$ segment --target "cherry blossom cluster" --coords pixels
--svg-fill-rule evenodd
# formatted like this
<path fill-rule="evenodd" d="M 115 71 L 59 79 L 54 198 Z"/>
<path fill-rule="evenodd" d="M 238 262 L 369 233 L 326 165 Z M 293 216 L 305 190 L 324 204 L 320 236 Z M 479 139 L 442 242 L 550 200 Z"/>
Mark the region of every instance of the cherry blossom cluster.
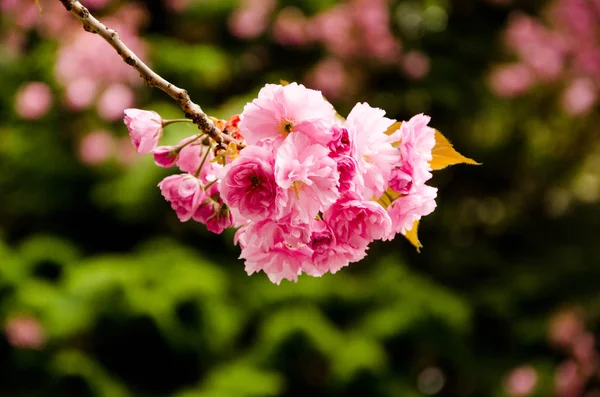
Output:
<path fill-rule="evenodd" d="M 233 144 L 227 147 L 212 144 L 206 136 L 199 134 L 186 138 L 174 146 L 157 146 L 164 127 L 173 121 L 164 121 L 156 112 L 127 108 L 124 119 L 139 154 L 153 153 L 155 164 L 164 167 L 178 167 L 180 172 L 166 178 L 158 184 L 163 196 L 170 202 L 180 221 L 193 220 L 205 224 L 210 232 L 221 233 L 225 228 L 236 227 L 235 243 L 239 244 L 247 273 L 264 271 L 272 282 L 279 284 L 282 279 L 295 280 L 303 273 L 314 276 L 336 271 L 365 257 L 369 244 L 375 240 L 392 240 L 397 233 L 406 234 L 419 219 L 435 210 L 437 189 L 425 184 L 431 177 L 432 150 L 436 144 L 434 129 L 428 126 L 429 117 L 421 114 L 401 124 L 385 116 L 385 111 L 359 102 L 343 120 L 320 92 L 292 82 L 287 85 L 267 84 L 252 102 L 247 104 L 241 114 L 226 121 L 215 121 L 222 132 L 243 140 L 246 146 L 240 150 Z"/>

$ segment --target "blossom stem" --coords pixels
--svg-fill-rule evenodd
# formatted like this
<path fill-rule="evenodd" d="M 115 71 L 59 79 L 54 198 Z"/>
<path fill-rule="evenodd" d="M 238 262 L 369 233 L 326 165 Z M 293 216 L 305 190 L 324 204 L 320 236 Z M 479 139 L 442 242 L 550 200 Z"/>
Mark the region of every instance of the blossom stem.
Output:
<path fill-rule="evenodd" d="M 394 198 L 393 196 L 388 193 L 388 191 L 385 191 L 384 193 L 389 200 L 390 201 L 389 205 L 391 206 L 397 198 Z"/>
<path fill-rule="evenodd" d="M 189 140 L 180 146 L 176 148 L 177 153 L 179 153 L 182 149 L 191 144 L 198 141 L 201 138 L 207 134 L 201 133 L 199 134 L 197 134 L 195 138 Z"/>
<path fill-rule="evenodd" d="M 183 122 L 192 122 L 192 120 L 185 118 L 183 119 L 176 119 L 166 120 L 162 120 L 162 124 L 163 128 L 171 124 Z"/>
<path fill-rule="evenodd" d="M 205 154 L 202 160 L 200 165 L 197 170 L 195 174 L 195 177 L 198 177 L 206 161 L 209 154 L 212 149 L 212 143 L 207 149 Z"/>
<path fill-rule="evenodd" d="M 131 66 L 137 70 L 147 86 L 159 88 L 177 102 L 182 109 L 186 117 L 196 124 L 200 130 L 208 135 L 217 143 L 223 143 L 228 144 L 232 142 L 236 144 L 239 149 L 245 148 L 245 144 L 226 134 L 222 133 L 207 115 L 203 111 L 200 106 L 192 101 L 187 91 L 178 87 L 166 80 L 155 72 L 149 67 L 128 47 L 121 40 L 117 32 L 101 23 L 77 0 L 59 0 L 66 10 L 70 12 L 81 21 L 84 29 L 89 32 L 100 36 L 113 47 L 123 60 L 127 64 Z"/>
<path fill-rule="evenodd" d="M 205 192 L 207 190 L 218 181 L 216 178 L 215 180 L 206 185 L 204 188 Z"/>

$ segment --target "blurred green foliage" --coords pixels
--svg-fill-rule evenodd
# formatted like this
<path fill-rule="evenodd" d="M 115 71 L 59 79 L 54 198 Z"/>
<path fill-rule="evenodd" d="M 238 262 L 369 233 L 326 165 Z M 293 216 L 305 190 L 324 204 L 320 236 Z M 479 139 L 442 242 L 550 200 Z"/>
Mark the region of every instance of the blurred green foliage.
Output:
<path fill-rule="evenodd" d="M 444 133 L 460 152 L 483 163 L 480 167 L 457 167 L 436 173 L 432 185 L 439 187 L 438 209 L 421 222 L 421 255 L 402 239 L 372 245 L 367 260 L 322 278 L 302 277 L 297 284 L 272 285 L 263 274 L 246 276 L 230 231 L 215 237 L 198 224 L 179 223 L 155 185 L 169 172 L 155 166 L 149 157 L 124 165 L 112 158 L 99 165 L 87 165 L 78 154 L 81 139 L 98 127 L 112 132 L 116 138 L 127 136 L 123 124 L 101 120 L 93 109 L 75 112 L 64 106 L 63 88 L 54 79 L 53 66 L 57 43 L 32 33 L 23 56 L 0 58 L 0 314 L 4 337 L 0 337 L 0 396 L 164 396 L 185 397 L 334 396 L 413 397 L 437 393 L 444 396 L 505 396 L 503 381 L 512 368 L 530 363 L 539 374 L 534 396 L 553 396 L 554 370 L 565 356 L 547 343 L 547 318 L 564 305 L 582 306 L 593 331 L 599 330 L 600 226 L 600 122 L 598 112 L 572 119 L 561 112 L 553 87 L 542 87 L 524 98 L 508 100 L 495 97 L 485 83 L 492 64 L 503 59 L 500 35 L 511 9 L 539 13 L 544 2 L 517 0 L 504 7 L 481 1 L 412 1 L 391 2 L 390 15 L 433 7 L 447 18 L 427 17 L 422 28 L 409 34 L 393 23 L 406 48 L 420 49 L 430 57 L 431 71 L 423 80 L 409 80 L 391 66 L 365 63 L 361 70 L 362 88 L 333 101 L 342 115 L 359 100 L 387 109 L 388 116 L 403 120 L 420 111 L 432 115 L 432 125 Z M 296 48 L 276 44 L 268 32 L 253 40 L 238 40 L 227 31 L 227 19 L 239 2 L 216 0 L 197 0 L 183 13 L 167 12 L 163 2 L 145 2 L 150 17 L 142 36 L 150 46 L 151 64 L 171 82 L 186 88 L 209 114 L 223 118 L 239 112 L 265 82 L 302 81 L 307 71 L 327 53 L 319 46 Z M 38 120 L 21 120 L 14 110 L 15 95 L 22 83 L 35 80 L 49 84 L 55 97 L 50 113 Z M 9 339 L 8 324 L 20 315 L 38 320 L 44 345 L 36 349 L 21 348 Z M 139 107 L 156 110 L 165 118 L 180 118 L 180 111 L 161 92 L 137 88 Z M 338 3 L 334 1 L 283 1 L 277 7 L 294 4 L 310 15 Z M 170 125 L 165 138 L 168 145 L 194 133 L 193 125 Z M 441 392 L 421 378 L 427 368 L 438 368 L 443 375 Z"/>

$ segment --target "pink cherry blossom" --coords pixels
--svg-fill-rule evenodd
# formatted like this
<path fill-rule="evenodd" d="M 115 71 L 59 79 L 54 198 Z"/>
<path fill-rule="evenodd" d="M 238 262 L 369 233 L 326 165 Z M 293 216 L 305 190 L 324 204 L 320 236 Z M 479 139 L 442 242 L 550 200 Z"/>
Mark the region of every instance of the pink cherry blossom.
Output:
<path fill-rule="evenodd" d="M 329 150 L 323 146 L 313 143 L 308 136 L 301 134 L 291 134 L 283 143 L 278 150 L 275 160 L 275 179 L 278 185 L 287 192 L 287 204 L 280 207 L 279 217 L 287 215 L 291 212 L 295 212 L 298 222 L 307 223 L 316 216 L 319 211 L 325 209 L 336 201 L 339 196 L 338 190 L 339 178 L 336 162 L 328 156 Z"/>
<path fill-rule="evenodd" d="M 183 222 L 188 221 L 194 214 L 204 199 L 204 191 L 199 180 L 191 174 L 178 174 L 169 176 L 162 180 L 158 185 L 164 198 L 171 203 L 171 207 L 175 210 L 180 221 Z"/>
<path fill-rule="evenodd" d="M 193 215 L 193 220 L 200 223 L 204 224 L 208 230 L 216 234 L 220 234 L 226 229 L 236 226 L 236 221 L 233 210 L 223 202 L 220 196 L 219 187 L 217 183 L 212 183 L 204 189 L 204 198 Z M 241 224 L 237 224 L 237 226 L 241 226 Z"/>
<path fill-rule="evenodd" d="M 217 179 L 217 175 L 221 173 L 222 166 L 214 161 L 214 154 L 210 147 L 202 143 L 202 139 L 198 139 L 198 134 L 184 139 L 175 146 L 179 149 L 179 155 L 176 161 L 176 164 L 182 172 L 187 172 L 191 174 L 198 174 L 199 179 L 205 183 L 209 183 Z M 202 162 L 205 157 L 204 165 Z M 201 164 L 203 168 L 200 169 Z"/>
<path fill-rule="evenodd" d="M 323 218 L 330 226 L 339 242 L 349 245 L 357 249 L 365 249 L 370 242 L 384 238 L 391 233 L 392 222 L 387 212 L 377 203 L 373 201 L 366 201 L 356 194 L 349 193 L 339 200 L 333 205 L 325 211 Z"/>
<path fill-rule="evenodd" d="M 163 131 L 162 126 L 162 119 L 156 112 L 130 108 L 125 110 L 124 122 L 129 130 L 130 137 L 139 154 L 149 154 L 155 149 Z"/>
<path fill-rule="evenodd" d="M 400 140 L 401 163 L 392 170 L 390 177 L 390 187 L 396 191 L 403 194 L 407 194 L 414 188 L 423 184 L 432 177 L 431 170 L 429 163 L 432 159 L 432 150 L 435 145 L 435 130 L 427 125 L 430 121 L 430 117 L 422 114 L 414 115 L 408 122 L 403 122 L 400 129 L 391 136 L 395 139 Z"/>
<path fill-rule="evenodd" d="M 343 155 L 334 158 L 337 164 L 337 168 L 339 175 L 339 192 L 342 194 L 349 191 L 354 192 L 364 191 L 364 184 L 363 175 L 358 172 L 358 165 L 356 160 L 353 156 Z"/>
<path fill-rule="evenodd" d="M 333 109 L 318 92 L 297 84 L 284 86 L 269 84 L 261 90 L 258 98 L 246 106 L 242 115 L 232 117 L 228 122 L 219 121 L 220 128 L 237 138 L 243 135 L 246 146 L 239 150 L 228 146 L 223 157 L 221 147 L 216 153 L 209 138 L 198 135 L 187 137 L 174 146 L 156 146 L 164 123 L 156 113 L 134 109 L 126 109 L 125 121 L 138 152 L 152 151 L 156 165 L 163 167 L 177 166 L 185 173 L 165 178 L 159 185 L 161 192 L 183 223 L 190 219 L 205 224 L 209 231 L 221 234 L 226 228 L 239 227 L 234 240 L 241 248 L 240 258 L 245 260 L 247 274 L 263 271 L 274 284 L 284 279 L 296 281 L 302 273 L 317 277 L 338 271 L 349 264 L 363 259 L 372 240 L 393 239 L 396 233 L 407 233 L 415 221 L 435 210 L 437 190 L 425 184 L 431 176 L 432 149 L 435 144 L 435 131 L 428 126 L 430 118 L 422 114 L 416 115 L 388 136 L 387 130 L 395 121 L 385 117 L 384 111 L 362 103 L 356 105 L 345 121 L 339 121 Z M 390 187 L 400 194 L 387 210 L 377 201 Z M 364 18 L 376 20 L 375 14 Z"/>
<path fill-rule="evenodd" d="M 387 118 L 383 110 L 372 107 L 365 103 L 357 103 L 348 116 L 345 126 L 348 130 L 350 138 L 354 146 L 354 155 L 357 161 L 359 172 L 364 176 L 365 188 L 362 196 L 366 199 L 379 198 L 387 188 L 390 175 L 392 168 L 400 163 L 400 152 L 392 146 L 393 139 L 384 133 L 395 121 Z"/>
<path fill-rule="evenodd" d="M 245 106 L 239 126 L 241 134 L 249 144 L 254 144 L 263 139 L 281 140 L 293 132 L 301 133 L 309 137 L 317 143 L 326 144 L 330 141 L 330 129 L 333 123 L 335 112 L 332 105 L 325 100 L 320 91 L 312 90 L 296 83 L 293 83 L 285 86 L 268 84 L 259 92 L 258 98 Z"/>
<path fill-rule="evenodd" d="M 352 154 L 352 150 L 353 146 L 349 136 L 348 129 L 336 124 L 332 126 L 331 135 L 331 139 L 327 146 L 331 151 L 330 157 L 344 155 L 348 155 Z"/>
<path fill-rule="evenodd" d="M 203 159 L 204 155 L 209 148 L 201 143 L 202 142 L 199 141 L 186 145 L 180 150 L 178 159 L 176 163 L 182 172 L 187 172 L 193 174 L 197 172 Z M 184 144 L 183 140 L 180 144 Z"/>
<path fill-rule="evenodd" d="M 244 218 L 258 221 L 273 216 L 276 210 L 275 201 L 278 190 L 274 175 L 274 157 L 272 152 L 257 146 L 250 146 L 242 151 L 239 157 L 232 162 L 220 185 L 221 196 L 228 205 L 237 209 Z"/>
<path fill-rule="evenodd" d="M 366 256 L 366 247 L 354 247 L 347 242 L 337 238 L 332 228 L 325 222 L 321 220 L 317 220 L 313 222 L 312 232 L 308 246 L 312 249 L 311 264 L 304 267 L 304 271 L 311 276 L 321 276 L 328 272 L 335 273 L 352 262 L 358 261 L 362 259 Z"/>
<path fill-rule="evenodd" d="M 296 281 L 303 268 L 311 262 L 312 250 L 305 245 L 292 246 L 285 242 L 283 229 L 276 223 L 270 220 L 266 220 L 258 223 L 252 223 L 247 226 L 239 233 L 238 238 L 242 250 L 240 258 L 245 260 L 245 269 L 249 275 L 262 270 L 268 277 L 271 282 L 278 284 L 284 279 Z"/>
<path fill-rule="evenodd" d="M 404 234 L 413 227 L 414 222 L 433 212 L 436 206 L 435 199 L 437 195 L 437 189 L 426 185 L 422 185 L 412 190 L 410 194 L 400 197 L 394 201 L 390 207 L 388 207 L 388 212 L 392 222 L 392 233 L 386 238 L 390 240 L 394 238 L 395 234 L 400 233 Z"/>
<path fill-rule="evenodd" d="M 228 206 L 221 201 L 211 197 L 206 199 L 198 208 L 193 215 L 193 219 L 198 222 L 205 224 L 208 230 L 216 234 L 221 234 L 225 229 L 233 227 L 235 223 L 234 217 Z"/>

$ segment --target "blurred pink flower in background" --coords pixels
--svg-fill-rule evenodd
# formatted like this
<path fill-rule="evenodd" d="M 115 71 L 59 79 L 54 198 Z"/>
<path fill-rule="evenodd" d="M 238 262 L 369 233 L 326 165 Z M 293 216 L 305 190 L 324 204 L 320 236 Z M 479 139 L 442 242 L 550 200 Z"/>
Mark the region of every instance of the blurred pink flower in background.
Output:
<path fill-rule="evenodd" d="M 127 86 L 137 86 L 143 84 L 137 72 L 122 61 L 111 46 L 100 37 L 84 31 L 76 18 L 65 18 L 65 11 L 60 2 L 52 0 L 39 0 L 39 8 L 33 0 L 0 0 L 0 9 L 8 22 L 6 27 L 2 26 L 1 37 L 1 44 L 8 46 L 10 56 L 18 57 L 24 55 L 32 35 L 32 30 L 44 39 L 54 40 L 59 44 L 54 69 L 56 81 L 64 87 L 65 97 L 64 103 L 73 110 L 80 110 L 91 107 L 98 98 L 98 111 L 101 117 L 109 121 L 120 119 L 123 109 L 134 105 L 134 95 Z M 117 31 L 124 42 L 143 60 L 146 55 L 146 47 L 136 33 L 147 18 L 147 10 L 140 4 L 125 3 L 103 18 L 106 24 Z M 41 117 L 48 97 L 39 86 L 33 86 L 30 91 L 23 92 L 21 100 L 17 106 L 17 111 L 22 117 L 31 119 Z M 82 2 L 85 6 L 97 9 L 107 6 L 112 0 L 88 0 Z M 33 96 L 33 87 L 39 91 Z"/>
<path fill-rule="evenodd" d="M 129 85 L 138 85 L 142 83 L 138 73 L 128 65 L 124 63 L 111 47 L 99 36 L 93 36 L 83 30 L 78 30 L 71 36 L 71 40 L 60 48 L 58 53 L 55 72 L 57 80 L 68 87 L 70 83 L 85 79 L 93 80 L 98 85 L 110 83 L 125 83 Z M 129 25 L 125 25 L 117 21 L 106 18 L 105 23 L 118 31 L 121 38 L 141 59 L 145 58 L 145 47 L 138 37 L 133 33 Z"/>
<path fill-rule="evenodd" d="M 136 162 L 139 158 L 136 151 L 135 146 L 132 145 L 130 139 L 127 135 L 126 137 L 121 137 L 117 142 L 116 158 L 119 163 L 123 165 L 128 165 Z"/>
<path fill-rule="evenodd" d="M 577 115 L 585 113 L 589 110 L 596 104 L 598 97 L 598 89 L 594 83 L 588 78 L 578 78 L 570 83 L 563 93 L 562 98 L 562 105 L 566 112 L 572 115 Z"/>
<path fill-rule="evenodd" d="M 301 46 L 307 44 L 309 40 L 306 33 L 307 19 L 302 12 L 302 11 L 294 7 L 286 7 L 279 12 L 273 26 L 273 35 L 276 41 L 283 45 L 292 45 Z"/>
<path fill-rule="evenodd" d="M 55 68 L 55 75 L 58 82 L 65 86 L 66 92 L 66 104 L 74 110 L 80 110 L 91 106 L 97 98 L 97 105 L 100 116 L 106 120 L 111 121 L 119 119 L 124 109 L 134 105 L 134 94 L 129 87 L 142 85 L 142 81 L 135 70 L 123 62 L 113 48 L 100 37 L 96 35 L 91 35 L 78 27 L 59 48 Z M 146 59 L 146 46 L 137 35 L 137 31 L 146 18 L 145 11 L 138 6 L 128 5 L 121 7 L 115 14 L 104 19 L 105 24 L 116 30 L 123 41 L 142 59 Z"/>
<path fill-rule="evenodd" d="M 516 12 L 510 16 L 505 33 L 505 46 L 517 56 L 518 62 L 511 65 L 504 65 L 493 70 L 489 79 L 492 90 L 499 95 L 508 97 L 523 94 L 535 85 L 561 80 L 566 81 L 560 103 L 567 114 L 574 116 L 584 114 L 596 104 L 600 87 L 600 13 L 598 13 L 598 1 L 578 0 L 555 0 L 547 6 L 544 20 Z M 529 69 L 529 76 L 526 77 L 525 67 Z M 520 72 L 516 65 L 522 66 Z"/>
<path fill-rule="evenodd" d="M 113 136 L 109 132 L 102 130 L 97 130 L 88 134 L 82 138 L 79 144 L 79 157 L 82 163 L 92 166 L 98 165 L 104 163 L 113 155 L 115 148 L 115 144 Z"/>
<path fill-rule="evenodd" d="M 83 3 L 86 7 L 94 9 L 99 8 L 101 8 L 107 5 L 112 0 L 85 0 L 81 2 Z"/>
<path fill-rule="evenodd" d="M 15 98 L 15 110 L 19 116 L 25 119 L 37 119 L 43 117 L 49 110 L 52 104 L 53 99 L 51 90 L 45 83 L 39 82 L 30 82 L 20 87 Z"/>
<path fill-rule="evenodd" d="M 352 38 L 352 32 L 354 24 L 352 18 L 351 9 L 346 4 L 342 3 L 325 11 L 311 18 L 309 22 L 308 34 L 312 41 L 321 42 L 329 52 L 340 57 L 351 57 L 355 55 L 359 52 L 359 41 Z"/>
<path fill-rule="evenodd" d="M 348 81 L 345 73 L 340 76 L 334 75 L 335 71 L 342 71 L 356 65 L 358 60 L 372 64 L 398 65 L 411 79 L 419 79 L 428 74 L 430 67 L 427 55 L 417 52 L 409 54 L 405 60 L 402 56 L 402 44 L 392 30 L 392 21 L 390 15 L 390 0 L 350 0 L 340 1 L 324 10 L 307 17 L 301 9 L 291 6 L 286 6 L 276 11 L 277 0 L 243 0 L 240 6 L 229 19 L 229 28 L 232 34 L 243 39 L 252 39 L 261 35 L 270 27 L 274 41 L 284 46 L 305 47 L 311 45 L 321 45 L 329 54 L 307 74 L 307 80 L 311 80 L 321 90 L 329 90 L 328 96 L 334 98 L 339 95 L 341 80 Z M 323 77 L 325 73 L 329 73 L 330 83 Z"/>
<path fill-rule="evenodd" d="M 420 79 L 424 77 L 429 73 L 430 69 L 430 60 L 427 55 L 420 51 L 413 50 L 405 53 L 403 57 L 401 62 L 402 68 L 408 77 L 415 79 Z"/>
<path fill-rule="evenodd" d="M 556 394 L 561 397 L 581 397 L 588 383 L 598 370 L 599 358 L 595 346 L 596 345 L 594 335 L 587 331 L 581 310 L 577 308 L 563 309 L 551 318 L 549 325 L 549 337 L 551 341 L 560 347 L 568 354 L 568 358 L 556 368 L 554 379 Z"/>
<path fill-rule="evenodd" d="M 2 13 L 11 14 L 13 17 L 13 21 L 21 28 L 29 28 L 34 25 L 40 12 L 34 1 L 10 0 L 0 0 L 0 10 Z"/>
<path fill-rule="evenodd" d="M 231 33 L 240 38 L 249 39 L 257 37 L 266 31 L 269 21 L 269 17 L 276 4 L 274 0 L 242 0 L 240 7 L 231 16 L 229 20 L 229 26 Z"/>
<path fill-rule="evenodd" d="M 6 51 L 6 53 L 12 57 L 15 57 L 19 55 L 26 41 L 26 36 L 22 31 L 14 30 L 10 30 L 0 38 L 0 46 L 3 46 Z"/>
<path fill-rule="evenodd" d="M 42 349 L 46 342 L 46 338 L 44 330 L 41 324 L 36 318 L 26 315 L 19 315 L 9 319 L 4 328 L 5 336 L 8 342 L 15 348 L 28 349 Z"/>
<path fill-rule="evenodd" d="M 335 99 L 339 97 L 349 90 L 348 84 L 351 84 L 348 79 L 344 64 L 336 58 L 326 58 L 319 62 L 308 75 L 309 85 L 323 92 L 324 96 L 330 99 Z"/>
<path fill-rule="evenodd" d="M 79 110 L 90 106 L 96 98 L 99 88 L 97 83 L 93 80 L 85 77 L 81 77 L 70 81 L 66 88 L 66 101 L 68 106 L 73 110 Z"/>
<path fill-rule="evenodd" d="M 509 64 L 505 65 L 499 66 L 492 71 L 489 77 L 490 85 L 497 95 L 505 97 L 512 97 L 523 93 L 528 90 L 534 81 L 534 76 L 528 67 L 522 64 Z"/>
<path fill-rule="evenodd" d="M 574 361 L 570 360 L 561 364 L 557 369 L 555 375 L 555 387 L 557 395 L 561 397 L 577 397 L 581 395 L 586 381 L 582 378 L 577 365 Z"/>
<path fill-rule="evenodd" d="M 504 387 L 507 393 L 512 396 L 519 397 L 527 396 L 533 393 L 538 381 L 537 371 L 531 366 L 528 365 L 516 368 L 509 374 L 505 381 Z"/>
<path fill-rule="evenodd" d="M 564 348 L 570 347 L 577 338 L 585 332 L 585 326 L 579 309 L 566 309 L 557 313 L 550 319 L 548 332 L 550 341 Z"/>
<path fill-rule="evenodd" d="M 166 8 L 170 10 L 175 12 L 179 12 L 183 11 L 188 8 L 190 4 L 190 0 L 164 0 L 164 1 Z"/>
<path fill-rule="evenodd" d="M 107 121 L 114 121 L 122 118 L 124 109 L 130 108 L 134 105 L 135 99 L 133 91 L 127 86 L 123 84 L 115 83 L 117 84 L 112 84 L 103 92 L 98 100 L 97 109 L 100 116 Z"/>

